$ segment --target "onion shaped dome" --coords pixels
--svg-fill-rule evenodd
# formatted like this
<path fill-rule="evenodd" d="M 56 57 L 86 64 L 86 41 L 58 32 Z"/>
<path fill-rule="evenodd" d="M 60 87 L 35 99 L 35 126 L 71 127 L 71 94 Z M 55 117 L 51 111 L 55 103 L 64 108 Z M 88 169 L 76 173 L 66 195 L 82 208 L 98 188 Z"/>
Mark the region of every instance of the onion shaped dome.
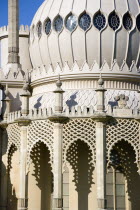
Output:
<path fill-rule="evenodd" d="M 60 68 L 65 66 L 66 62 L 70 69 L 71 69 L 76 61 L 79 68 L 82 68 L 85 62 L 86 62 L 90 69 L 96 62 L 100 70 L 106 62 L 110 69 L 116 62 L 120 70 L 125 63 L 130 69 L 133 63 L 139 68 L 140 62 L 140 9 L 138 0 L 109 1 L 103 0 L 60 0 L 45 0 L 35 15 L 31 25 L 30 42 L 30 54 L 33 67 L 36 68 L 43 66 L 48 70 L 50 65 L 55 69 L 59 63 Z M 111 74 L 113 74 L 112 70 Z"/>

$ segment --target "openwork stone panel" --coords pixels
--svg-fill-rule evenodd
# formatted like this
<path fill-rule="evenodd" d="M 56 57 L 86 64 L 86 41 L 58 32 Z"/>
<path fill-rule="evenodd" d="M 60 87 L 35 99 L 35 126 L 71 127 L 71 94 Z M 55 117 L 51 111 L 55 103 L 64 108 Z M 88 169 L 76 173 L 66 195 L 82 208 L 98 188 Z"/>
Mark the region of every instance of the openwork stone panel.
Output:
<path fill-rule="evenodd" d="M 32 121 L 28 128 L 28 142 L 27 149 L 28 152 L 27 157 L 27 167 L 29 170 L 30 160 L 31 162 L 30 155 L 32 150 L 36 143 L 41 142 L 43 142 L 48 148 L 50 152 L 50 161 L 52 165 L 53 159 L 53 127 L 53 123 L 47 120 L 35 120 L 37 121 Z"/>
<path fill-rule="evenodd" d="M 63 160 L 65 164 L 66 162 L 67 156 L 67 152 L 70 147 L 72 144 L 73 143 L 79 140 L 84 141 L 89 146 L 91 151 L 92 151 L 92 160 L 94 165 L 95 165 L 95 161 L 96 153 L 95 149 L 96 145 L 96 132 L 95 128 L 96 124 L 90 119 L 73 119 L 68 123 L 64 125 L 63 136 Z"/>
<path fill-rule="evenodd" d="M 107 159 L 110 160 L 111 151 L 116 143 L 117 143 L 122 140 L 126 141 L 131 144 L 131 145 L 134 149 L 136 157 L 136 161 L 137 165 L 139 165 L 140 159 L 140 146 L 139 129 L 139 124 L 138 122 L 134 120 L 124 119 L 117 119 L 119 120 L 115 120 L 107 124 L 106 135 L 106 139 L 107 155 Z"/>
<path fill-rule="evenodd" d="M 20 128 L 17 123 L 13 123 L 15 124 L 9 124 L 7 128 L 8 141 L 7 154 L 8 154 L 11 147 L 11 145 L 15 145 L 18 150 L 20 150 Z"/>

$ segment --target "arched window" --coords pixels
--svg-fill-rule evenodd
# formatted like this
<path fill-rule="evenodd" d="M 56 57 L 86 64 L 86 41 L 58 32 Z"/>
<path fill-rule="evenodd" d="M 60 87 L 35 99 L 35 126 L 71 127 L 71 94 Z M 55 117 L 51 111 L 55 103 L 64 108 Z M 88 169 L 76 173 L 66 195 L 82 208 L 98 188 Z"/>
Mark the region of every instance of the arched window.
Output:
<path fill-rule="evenodd" d="M 137 29 L 140 31 L 140 13 L 137 17 L 136 22 Z"/>
<path fill-rule="evenodd" d="M 126 197 L 125 188 L 125 179 L 124 175 L 122 171 L 123 171 L 120 165 L 120 158 L 118 153 L 116 149 L 112 150 L 110 159 L 112 164 L 112 165 L 109 170 L 106 177 L 106 186 L 107 204 L 107 208 L 111 210 L 123 210 L 127 209 L 124 207 L 126 206 L 125 201 L 125 195 Z"/>
<path fill-rule="evenodd" d="M 56 32 L 61 32 L 61 31 L 63 27 L 63 20 L 61 16 L 60 15 L 56 17 L 53 24 L 54 28 Z"/>
<path fill-rule="evenodd" d="M 37 34 L 39 38 L 41 37 L 42 33 L 42 23 L 40 21 L 37 25 Z"/>
<path fill-rule="evenodd" d="M 79 21 L 79 25 L 84 31 L 88 30 L 91 24 L 91 17 L 86 13 L 85 13 L 81 15 Z"/>
<path fill-rule="evenodd" d="M 123 174 L 118 170 L 117 170 L 114 168 L 110 168 L 109 172 L 107 174 L 106 183 L 106 187 L 107 193 L 106 191 L 107 199 L 107 209 L 112 210 L 126 210 L 125 197 L 125 178 Z"/>
<path fill-rule="evenodd" d="M 76 29 L 77 23 L 77 17 L 75 15 L 71 14 L 66 18 L 66 24 L 65 22 L 66 27 L 70 32 L 74 31 L 75 27 Z"/>
<path fill-rule="evenodd" d="M 93 23 L 96 28 L 100 31 L 104 28 L 106 23 L 106 19 L 104 15 L 100 12 L 99 12 L 97 13 L 96 13 L 93 19 Z"/>
<path fill-rule="evenodd" d="M 131 17 L 129 13 L 126 13 L 123 18 L 123 25 L 126 30 L 129 31 L 132 29 L 133 23 L 132 17 Z"/>
<path fill-rule="evenodd" d="M 45 23 L 45 31 L 46 35 L 50 35 L 49 34 L 51 30 L 51 20 L 48 18 Z"/>
<path fill-rule="evenodd" d="M 110 14 L 108 19 L 109 23 L 109 25 L 114 31 L 118 29 L 120 24 L 120 19 L 118 15 L 114 12 Z"/>

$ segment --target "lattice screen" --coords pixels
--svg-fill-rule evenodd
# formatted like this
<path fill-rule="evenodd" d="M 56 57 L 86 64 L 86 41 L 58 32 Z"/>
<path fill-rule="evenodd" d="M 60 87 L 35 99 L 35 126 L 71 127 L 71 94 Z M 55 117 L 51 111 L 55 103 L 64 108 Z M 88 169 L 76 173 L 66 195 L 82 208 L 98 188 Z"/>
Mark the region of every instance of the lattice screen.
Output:
<path fill-rule="evenodd" d="M 90 148 L 92 152 L 92 157 L 94 165 L 95 165 L 96 153 L 95 149 L 96 147 L 96 131 L 95 126 L 96 128 L 96 123 L 90 119 L 75 119 L 71 120 L 66 124 L 64 125 L 63 136 L 63 160 L 65 164 L 66 160 L 67 152 L 69 148 L 72 143 L 78 140 L 84 141 Z"/>
<path fill-rule="evenodd" d="M 137 164 L 139 163 L 140 159 L 140 145 L 139 128 L 139 124 L 138 122 L 134 120 L 124 119 L 117 119 L 107 124 L 106 134 L 106 138 L 107 144 L 106 143 L 107 151 L 107 157 L 108 161 L 110 158 L 110 154 L 113 147 L 116 143 L 122 140 L 124 140 L 130 143 L 134 149 L 136 157 L 136 160 Z"/>
<path fill-rule="evenodd" d="M 9 124 L 7 128 L 8 141 L 7 154 L 9 153 L 9 150 L 12 144 L 15 145 L 18 150 L 20 150 L 20 128 L 17 123 L 13 123 L 15 124 Z"/>
<path fill-rule="evenodd" d="M 29 167 L 30 161 L 30 154 L 32 149 L 36 143 L 40 141 L 40 142 L 44 142 L 48 148 L 50 152 L 50 160 L 52 165 L 53 159 L 53 127 L 53 123 L 47 120 L 35 120 L 37 121 L 32 121 L 28 128 L 28 144 L 27 149 L 28 147 L 27 162 L 27 167 Z"/>

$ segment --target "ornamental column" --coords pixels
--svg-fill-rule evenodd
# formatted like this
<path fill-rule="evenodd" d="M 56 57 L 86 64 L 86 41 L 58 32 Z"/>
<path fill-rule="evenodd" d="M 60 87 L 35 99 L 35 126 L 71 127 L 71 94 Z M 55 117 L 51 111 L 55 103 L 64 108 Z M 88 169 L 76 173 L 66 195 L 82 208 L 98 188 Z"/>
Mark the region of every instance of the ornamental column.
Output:
<path fill-rule="evenodd" d="M 8 0 L 8 63 L 11 64 L 19 64 L 19 54 L 18 56 L 19 50 L 19 0 Z"/>
<path fill-rule="evenodd" d="M 54 122 L 54 149 L 53 164 L 54 184 L 53 203 L 53 210 L 62 210 L 63 208 L 63 204 L 62 181 L 62 150 L 63 132 L 63 123 L 65 123 L 68 119 L 67 117 L 62 114 L 63 110 L 63 94 L 64 92 L 61 87 L 62 85 L 62 84 L 59 76 L 59 78 L 56 84 L 57 87 L 55 91 L 54 90 L 55 96 L 55 111 L 54 115 L 50 116 L 49 119 L 50 121 Z"/>
<path fill-rule="evenodd" d="M 101 77 L 98 81 L 98 89 L 96 89 L 97 95 L 97 110 L 93 116 L 91 118 L 96 121 L 96 161 L 97 185 L 97 196 L 98 210 L 103 210 L 107 209 L 106 202 L 106 124 L 105 122 L 107 121 L 108 117 L 105 112 L 105 101 L 104 103 L 105 91 L 106 91 L 103 86 L 104 84 L 104 82 L 102 78 Z"/>
<path fill-rule="evenodd" d="M 3 111 L 2 109 L 3 114 L 3 118 L 4 122 L 7 122 L 8 114 L 10 113 L 11 107 L 11 101 L 9 97 L 8 85 L 6 84 L 5 96 L 3 100 L 2 99 L 3 103 L 3 108 L 2 106 Z"/>
<path fill-rule="evenodd" d="M 30 122 L 30 119 L 28 119 L 29 107 L 29 98 L 30 94 L 29 90 L 29 86 L 26 82 L 23 87 L 23 93 L 21 94 L 22 104 L 22 111 L 21 109 L 22 116 L 21 118 L 17 120 L 18 124 L 20 127 L 21 132 L 20 145 L 20 178 L 19 193 L 18 206 L 18 210 L 27 210 L 28 208 L 28 200 L 27 195 L 28 185 L 27 187 L 28 181 L 28 177 L 26 171 L 26 167 L 27 149 L 27 138 L 28 126 Z"/>

